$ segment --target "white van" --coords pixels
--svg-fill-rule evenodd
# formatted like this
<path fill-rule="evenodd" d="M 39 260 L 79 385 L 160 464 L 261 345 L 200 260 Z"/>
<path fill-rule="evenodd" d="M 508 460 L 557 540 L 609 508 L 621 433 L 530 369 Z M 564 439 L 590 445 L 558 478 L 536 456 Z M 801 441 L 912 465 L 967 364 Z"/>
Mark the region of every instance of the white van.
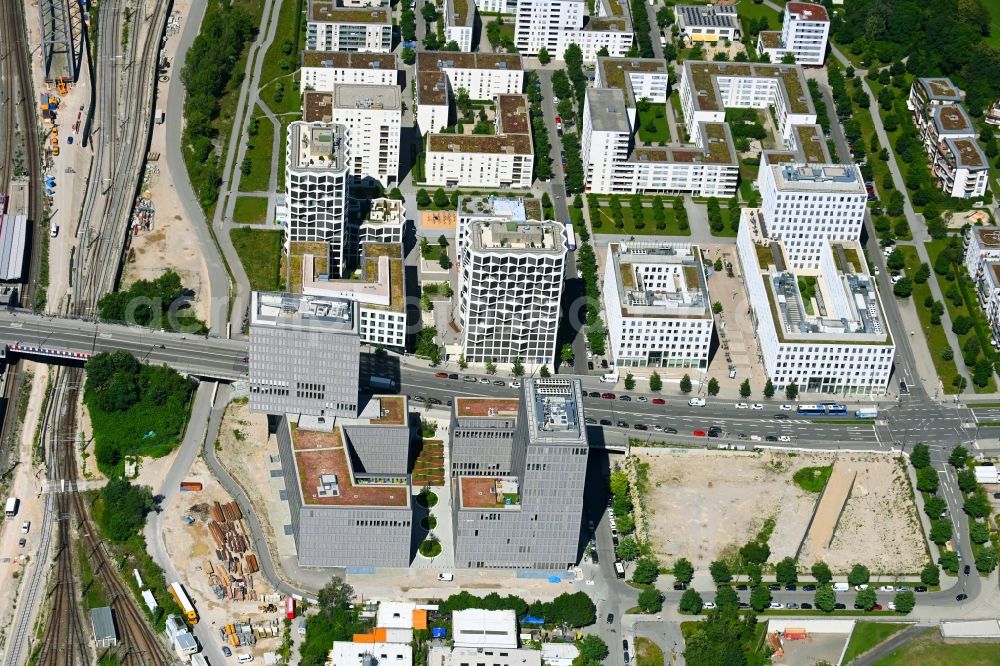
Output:
<path fill-rule="evenodd" d="M 22 523 L 21 532 L 23 534 L 28 534 L 30 530 L 31 522 L 29 521 L 25 521 Z"/>
<path fill-rule="evenodd" d="M 450 582 L 454 580 L 454 573 L 441 573 L 437 576 L 439 581 Z"/>
<path fill-rule="evenodd" d="M 690 406 L 698 407 L 702 407 L 706 406 L 706 400 L 703 398 L 696 397 L 689 399 L 688 404 Z"/>
<path fill-rule="evenodd" d="M 849 583 L 839 582 L 833 584 L 833 591 L 848 591 L 850 588 Z"/>
<path fill-rule="evenodd" d="M 601 376 L 601 381 L 607 383 L 617 383 L 620 375 L 616 372 L 612 373 L 605 374 Z"/>
<path fill-rule="evenodd" d="M 57 237 L 59 232 L 59 228 L 58 224 L 52 224 L 50 230 L 50 236 L 53 238 Z"/>
<path fill-rule="evenodd" d="M 239 663 L 248 663 L 254 660 L 253 654 L 242 654 L 238 656 L 237 661 Z"/>

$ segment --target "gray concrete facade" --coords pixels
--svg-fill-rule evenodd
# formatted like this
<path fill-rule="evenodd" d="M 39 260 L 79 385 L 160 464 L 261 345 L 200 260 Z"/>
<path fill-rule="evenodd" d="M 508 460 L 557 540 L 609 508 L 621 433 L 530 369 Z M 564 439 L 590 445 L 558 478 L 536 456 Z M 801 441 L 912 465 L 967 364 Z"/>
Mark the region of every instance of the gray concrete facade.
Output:
<path fill-rule="evenodd" d="M 254 292 L 252 296 L 249 350 L 250 406 L 255 411 L 271 414 L 303 414 L 315 416 L 357 416 L 360 360 L 359 318 L 357 304 L 344 299 L 316 297 L 268 292 Z"/>
<path fill-rule="evenodd" d="M 466 419 L 458 413 L 458 404 L 453 408 L 452 432 L 456 434 L 452 447 L 453 465 L 474 455 L 484 464 L 495 466 L 496 471 L 480 469 L 457 469 L 458 476 L 453 476 L 453 529 L 456 566 L 468 568 L 512 568 L 563 570 L 576 564 L 579 545 L 588 451 L 580 381 L 564 379 L 533 379 L 525 381 L 515 420 L 502 416 L 495 419 L 495 427 L 487 429 L 481 419 Z M 506 442 L 511 446 L 507 452 L 499 449 Z M 502 467 L 509 460 L 509 472 Z"/>

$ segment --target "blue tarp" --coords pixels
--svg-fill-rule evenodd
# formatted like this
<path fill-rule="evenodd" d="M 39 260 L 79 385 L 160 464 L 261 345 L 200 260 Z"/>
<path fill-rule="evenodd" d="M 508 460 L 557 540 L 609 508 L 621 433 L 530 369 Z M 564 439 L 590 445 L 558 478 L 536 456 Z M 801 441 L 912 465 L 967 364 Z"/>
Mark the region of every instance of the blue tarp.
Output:
<path fill-rule="evenodd" d="M 444 627 L 432 627 L 432 638 L 445 638 L 447 634 L 447 629 Z"/>
<path fill-rule="evenodd" d="M 551 576 L 548 578 L 548 582 L 553 583 L 557 583 L 561 582 L 561 578 L 558 576 Z"/>
<path fill-rule="evenodd" d="M 520 620 L 521 624 L 536 624 L 540 625 L 544 623 L 544 618 L 537 617 L 531 616 L 525 616 Z"/>

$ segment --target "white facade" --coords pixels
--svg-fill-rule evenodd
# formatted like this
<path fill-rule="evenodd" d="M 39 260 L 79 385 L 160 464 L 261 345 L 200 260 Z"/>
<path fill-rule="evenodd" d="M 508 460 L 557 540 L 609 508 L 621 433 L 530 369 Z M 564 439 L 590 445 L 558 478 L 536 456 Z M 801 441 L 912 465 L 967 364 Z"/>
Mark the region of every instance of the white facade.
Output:
<path fill-rule="evenodd" d="M 493 100 L 500 95 L 522 94 L 523 89 L 524 71 L 521 56 L 516 54 L 465 53 L 442 52 L 421 52 L 417 54 L 416 112 L 418 124 L 423 134 L 440 131 L 449 126 L 450 100 L 463 88 L 472 100 Z"/>
<path fill-rule="evenodd" d="M 317 51 L 391 53 L 392 47 L 392 27 L 389 9 L 381 8 L 341 10 L 320 15 L 322 20 L 310 20 L 307 24 L 306 43 L 307 49 Z M 313 5 L 332 4 L 328 3 L 312 2 Z"/>
<path fill-rule="evenodd" d="M 476 6 L 472 0 L 445 0 L 444 12 L 445 28 L 445 42 L 455 41 L 458 45 L 460 51 L 467 53 L 473 51 L 473 29 L 475 20 Z"/>
<path fill-rule="evenodd" d="M 974 283 L 978 283 L 987 263 L 1000 262 L 1000 227 L 982 227 L 974 226 L 969 229 L 965 238 L 965 265 L 969 275 Z"/>
<path fill-rule="evenodd" d="M 514 649 L 518 647 L 517 623 L 513 610 L 500 610 L 468 609 L 452 612 L 453 645 L 458 648 L 479 648 Z"/>
<path fill-rule="evenodd" d="M 796 63 L 803 65 L 821 66 L 824 62 L 830 27 L 830 20 L 824 5 L 802 2 L 788 2 L 785 6 L 781 31 L 764 31 L 759 34 L 758 49 L 760 54 L 768 53 L 772 62 L 780 62 L 788 52 L 794 54 Z"/>
<path fill-rule="evenodd" d="M 352 84 L 389 86 L 398 84 L 398 72 L 396 68 L 395 59 L 391 54 L 335 53 L 309 51 L 303 53 L 300 84 L 300 93 L 307 90 L 332 91 L 336 84 Z"/>
<path fill-rule="evenodd" d="M 780 264 L 788 264 L 782 242 L 763 235 L 765 224 L 760 209 L 744 209 L 737 241 L 738 255 L 742 268 L 754 326 L 767 376 L 779 390 L 793 383 L 802 391 L 849 394 L 884 394 L 889 381 L 895 349 L 875 283 L 869 275 L 860 245 L 856 242 L 824 242 L 819 261 L 813 269 L 784 270 Z M 802 285 L 811 282 L 815 295 L 807 298 L 802 291 Z"/>
<path fill-rule="evenodd" d="M 632 28 L 619 3 L 612 4 L 605 0 L 596 0 L 597 17 L 586 17 L 586 3 L 582 0 L 518 0 L 515 30 L 515 43 L 522 53 L 535 55 L 544 47 L 552 58 L 563 59 L 566 48 L 573 42 L 581 48 L 584 62 L 595 62 L 600 48 L 607 48 L 610 56 L 621 57 L 627 54 L 633 42 Z"/>
<path fill-rule="evenodd" d="M 406 220 L 403 202 L 386 198 L 378 198 L 371 201 L 368 215 L 359 227 L 359 244 L 372 243 L 383 243 L 402 244 Z"/>
<path fill-rule="evenodd" d="M 697 142 L 697 127 L 700 122 L 724 122 L 726 107 L 762 109 L 773 105 L 779 133 L 786 148 L 794 145 L 793 131 L 796 125 L 816 124 L 816 116 L 801 67 L 796 65 L 776 65 L 770 64 L 685 61 L 682 68 L 679 92 L 685 123 L 691 135 L 691 140 Z"/>
<path fill-rule="evenodd" d="M 371 666 L 377 664 L 384 666 L 413 666 L 412 647 L 407 643 L 335 641 L 326 662 L 331 666 Z"/>
<path fill-rule="evenodd" d="M 565 226 L 556 222 L 514 221 L 502 218 L 494 220 L 461 217 L 458 238 L 459 291 L 457 320 L 462 328 L 462 347 L 466 362 L 481 364 L 488 362 L 511 363 L 518 359 L 527 365 L 552 364 L 555 357 L 566 252 Z"/>
<path fill-rule="evenodd" d="M 603 298 L 611 343 L 611 351 L 617 367 L 660 367 L 707 368 L 715 318 L 710 311 L 710 298 L 698 247 L 690 244 L 647 241 L 610 243 L 606 254 Z"/>
<path fill-rule="evenodd" d="M 856 241 L 860 236 L 866 207 L 867 191 L 859 168 L 855 164 L 833 165 L 810 165 L 786 163 L 776 165 L 762 164 L 758 178 L 767 237 L 782 240 L 789 267 L 814 269 L 818 266 L 827 241 Z"/>
<path fill-rule="evenodd" d="M 517 5 L 517 0 L 476 0 L 476 5 L 480 14 L 512 14 L 516 13 Z"/>
<path fill-rule="evenodd" d="M 521 94 L 523 90 L 524 70 L 519 67 L 515 69 L 448 66 L 449 60 L 442 57 L 443 64 L 441 68 L 448 78 L 452 94 L 456 96 L 460 89 L 465 89 L 471 100 L 491 100 L 498 95 L 513 94 Z"/>
<path fill-rule="evenodd" d="M 681 39 L 694 43 L 710 43 L 724 40 L 739 41 L 741 34 L 741 28 L 735 5 L 677 5 L 673 8 Z"/>
<path fill-rule="evenodd" d="M 398 181 L 402 109 L 399 86 L 394 85 L 386 86 L 339 84 L 334 87 L 331 112 L 333 122 L 348 127 L 351 140 L 350 166 L 352 174 L 359 183 L 369 178 L 379 181 L 385 189 L 396 185 Z"/>
<path fill-rule="evenodd" d="M 288 209 L 288 242 L 328 242 L 331 248 L 331 271 L 340 276 L 347 265 L 347 243 L 350 239 L 347 217 L 348 210 L 347 187 L 350 176 L 350 148 L 347 128 L 341 125 L 297 121 L 290 124 L 288 130 L 285 181 Z"/>
<path fill-rule="evenodd" d="M 499 648 L 447 647 L 435 646 L 430 649 L 428 660 L 428 666 L 484 666 L 541 666 L 541 651 L 525 648 Z"/>

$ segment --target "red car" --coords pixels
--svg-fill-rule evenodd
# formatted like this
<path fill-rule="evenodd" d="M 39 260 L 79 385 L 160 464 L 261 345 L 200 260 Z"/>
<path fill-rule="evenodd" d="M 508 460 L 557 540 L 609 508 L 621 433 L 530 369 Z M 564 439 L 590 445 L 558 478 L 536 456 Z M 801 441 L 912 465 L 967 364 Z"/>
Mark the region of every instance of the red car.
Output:
<path fill-rule="evenodd" d="M 880 604 L 876 604 L 873 608 L 872 610 L 875 611 L 879 611 L 883 610 L 883 606 Z"/>
<path fill-rule="evenodd" d="M 615 393 L 606 392 L 602 393 L 601 397 L 604 399 L 614 400 L 615 398 Z"/>
<path fill-rule="evenodd" d="M 693 430 L 693 435 L 697 437 L 704 437 L 706 436 L 706 432 L 704 430 L 698 429 Z"/>
<path fill-rule="evenodd" d="M 444 372 L 437 372 L 436 374 L 435 372 L 435 377 L 441 379 L 446 379 L 448 378 L 448 374 Z"/>
<path fill-rule="evenodd" d="M 651 402 L 655 405 L 665 405 L 666 403 L 664 399 L 660 398 L 653 398 Z"/>

